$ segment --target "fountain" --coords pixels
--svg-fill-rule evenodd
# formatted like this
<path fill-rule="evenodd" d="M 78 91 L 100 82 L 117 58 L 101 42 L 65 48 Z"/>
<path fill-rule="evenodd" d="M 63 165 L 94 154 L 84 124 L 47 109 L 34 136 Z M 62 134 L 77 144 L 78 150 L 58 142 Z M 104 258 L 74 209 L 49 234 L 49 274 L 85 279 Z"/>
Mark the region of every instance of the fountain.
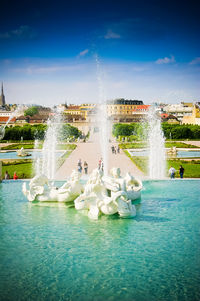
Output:
<path fill-rule="evenodd" d="M 35 162 L 35 170 L 36 176 L 41 175 L 41 174 L 45 176 L 50 180 L 53 180 L 56 170 L 56 146 L 58 142 L 58 138 L 59 132 L 61 129 L 61 116 L 60 112 L 56 111 L 55 111 L 50 119 L 48 120 L 47 125 L 47 130 L 45 136 L 45 138 L 42 151 L 42 157 L 37 159 Z M 38 142 L 38 140 L 35 144 L 35 148 Z"/>
<path fill-rule="evenodd" d="M 109 131 L 109 124 L 107 116 L 106 103 L 106 95 L 104 86 L 103 81 L 104 76 L 102 71 L 100 67 L 100 61 L 97 55 L 96 54 L 95 60 L 96 58 L 97 74 L 97 78 L 99 94 L 98 100 L 99 99 L 97 115 L 97 123 L 99 128 L 100 136 L 100 145 L 102 153 L 102 156 L 104 168 L 104 174 L 107 175 L 108 173 L 108 157 L 109 139 L 108 135 Z"/>
<path fill-rule="evenodd" d="M 17 155 L 21 157 L 31 156 L 31 154 L 24 150 L 23 146 L 21 149 L 17 151 Z"/>
<path fill-rule="evenodd" d="M 97 219 L 100 214 L 110 215 L 118 213 L 120 217 L 126 218 L 133 217 L 136 215 L 135 205 L 131 202 L 138 199 L 141 197 L 142 182 L 136 179 L 128 173 L 125 177 L 121 177 L 119 168 L 113 168 L 111 171 L 111 176 L 103 175 L 102 170 L 94 169 L 90 175 L 89 178 L 84 187 L 80 180 L 80 173 L 74 170 L 72 173 L 70 178 L 62 187 L 58 188 L 51 184 L 47 176 L 43 175 L 37 175 L 30 181 L 28 190 L 25 181 L 23 184 L 22 190 L 24 194 L 30 202 L 51 202 L 66 203 L 74 201 L 74 205 L 77 210 L 88 210 L 88 217 L 92 219 Z"/>
<path fill-rule="evenodd" d="M 17 116 L 17 115 L 22 113 L 23 109 L 21 105 L 19 105 L 16 109 L 16 110 L 12 112 L 12 113 L 9 117 L 5 125 L 0 126 L 0 140 L 2 140 L 5 134 L 5 129 L 8 124 L 12 119 L 13 117 Z"/>
<path fill-rule="evenodd" d="M 128 174 L 124 178 L 120 176 L 120 169 L 113 169 L 110 177 L 101 174 L 98 170 L 93 171 L 84 187 L 79 186 L 80 190 L 76 195 L 76 181 L 81 185 L 79 175 L 75 172 L 62 188 L 53 188 L 47 176 L 39 176 L 31 181 L 28 189 L 24 186 L 26 197 L 21 192 L 22 181 L 2 181 L 0 189 L 0 202 L 1 244 L 0 255 L 3 260 L 0 271 L 0 292 L 2 300 L 22 299 L 27 300 L 95 300 L 106 300 L 110 299 L 119 300 L 199 300 L 200 293 L 199 286 L 199 274 L 200 264 L 198 259 L 199 245 L 199 218 L 200 202 L 197 201 L 199 196 L 199 180 L 167 181 L 145 181 L 142 199 L 142 211 L 138 204 L 127 201 L 141 192 L 141 183 Z M 80 212 L 86 212 L 90 218 L 97 218 L 102 213 L 101 221 L 89 223 L 84 214 L 78 214 L 74 208 L 67 210 L 62 206 L 64 196 L 69 204 L 74 204 Z M 44 207 L 37 206 L 37 197 L 40 203 L 45 203 L 45 195 L 47 201 L 51 198 L 52 205 Z M 117 214 L 122 217 L 131 217 L 135 215 L 136 208 L 137 214 L 135 219 L 129 222 L 125 219 L 117 220 Z M 52 208 L 54 200 L 61 205 L 56 208 Z M 117 213 L 109 218 L 106 217 L 117 211 Z M 27 197 L 31 200 L 27 204 Z"/>
<path fill-rule="evenodd" d="M 163 179 L 165 178 L 166 168 L 166 163 L 165 144 L 165 140 L 161 126 L 161 121 L 154 106 L 151 106 L 151 108 L 148 113 L 148 120 L 149 126 L 148 131 L 148 135 L 149 157 L 149 175 L 150 179 Z"/>
<path fill-rule="evenodd" d="M 177 151 L 176 147 L 171 147 L 170 149 L 166 151 L 167 156 L 170 158 L 176 158 L 177 156 Z"/>

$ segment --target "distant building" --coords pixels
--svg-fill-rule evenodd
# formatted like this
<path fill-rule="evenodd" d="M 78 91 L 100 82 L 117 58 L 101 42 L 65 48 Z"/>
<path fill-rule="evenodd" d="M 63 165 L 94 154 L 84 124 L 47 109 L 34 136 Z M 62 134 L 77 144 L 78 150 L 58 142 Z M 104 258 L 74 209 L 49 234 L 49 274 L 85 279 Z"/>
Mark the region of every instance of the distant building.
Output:
<path fill-rule="evenodd" d="M 119 118 L 123 117 L 123 119 L 130 116 L 129 120 L 130 119 L 133 119 L 130 117 L 132 117 L 131 115 L 135 114 L 135 113 L 137 109 L 141 110 L 141 107 L 139 109 L 139 106 L 143 106 L 143 101 L 137 100 L 131 100 L 119 99 L 115 99 L 117 100 L 108 101 L 107 104 L 107 116 L 111 118 L 109 119 L 121 119 Z M 143 108 L 144 110 L 146 109 L 144 108 Z"/>
<path fill-rule="evenodd" d="M 49 116 L 48 115 L 44 115 L 36 114 L 32 116 L 27 115 L 27 116 L 22 115 L 17 117 L 16 118 L 16 124 L 19 125 L 23 125 L 28 123 L 33 125 L 34 124 L 42 124 L 47 122 Z"/>
<path fill-rule="evenodd" d="M 2 85 L 1 89 L 0 102 L 0 107 L 5 107 L 6 104 L 5 99 L 3 88 L 3 82 Z"/>
<path fill-rule="evenodd" d="M 193 106 L 192 115 L 190 116 L 184 116 L 182 120 L 182 124 L 187 124 L 200 125 L 200 102 L 198 102 Z"/>
<path fill-rule="evenodd" d="M 69 116 L 70 115 L 74 116 L 75 120 L 79 120 L 78 119 L 82 120 L 86 120 L 91 110 L 93 110 L 96 105 L 94 104 L 83 104 L 79 105 L 70 105 L 64 110 L 64 114 Z"/>
<path fill-rule="evenodd" d="M 163 122 L 167 122 L 169 124 L 180 124 L 180 122 L 176 116 L 167 114 L 166 113 L 162 113 L 161 116 L 161 121 Z"/>
<path fill-rule="evenodd" d="M 191 116 L 192 114 L 193 107 L 193 103 L 186 103 L 182 102 L 181 104 L 172 104 L 166 105 L 163 109 L 163 113 L 167 113 L 167 114 L 175 116 L 179 121 L 182 121 L 183 117 L 186 116 Z"/>
<path fill-rule="evenodd" d="M 118 99 L 112 100 L 107 101 L 107 104 L 113 105 L 111 104 L 118 105 L 143 105 L 143 101 L 139 100 L 127 100 L 123 98 Z"/>

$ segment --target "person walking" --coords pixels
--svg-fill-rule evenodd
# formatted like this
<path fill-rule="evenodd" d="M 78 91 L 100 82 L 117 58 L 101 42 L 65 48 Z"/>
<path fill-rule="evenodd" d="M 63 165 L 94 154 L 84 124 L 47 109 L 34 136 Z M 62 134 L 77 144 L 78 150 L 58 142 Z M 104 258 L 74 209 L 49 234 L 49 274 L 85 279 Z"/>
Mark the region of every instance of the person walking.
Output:
<path fill-rule="evenodd" d="M 5 173 L 5 180 L 9 180 L 10 178 L 10 176 L 7 170 Z"/>
<path fill-rule="evenodd" d="M 183 178 L 184 170 L 185 169 L 181 166 L 183 165 L 180 165 L 179 172 L 180 178 Z"/>
<path fill-rule="evenodd" d="M 78 161 L 78 172 L 82 173 L 80 172 L 82 172 L 82 163 L 80 158 Z"/>
<path fill-rule="evenodd" d="M 175 178 L 175 172 L 176 172 L 175 168 L 171 166 L 169 170 L 169 174 L 171 179 Z"/>
<path fill-rule="evenodd" d="M 84 170 L 85 174 L 88 174 L 88 164 L 85 160 L 84 162 Z"/>
<path fill-rule="evenodd" d="M 18 179 L 18 177 L 16 173 L 17 172 L 14 172 L 13 179 L 16 180 Z"/>

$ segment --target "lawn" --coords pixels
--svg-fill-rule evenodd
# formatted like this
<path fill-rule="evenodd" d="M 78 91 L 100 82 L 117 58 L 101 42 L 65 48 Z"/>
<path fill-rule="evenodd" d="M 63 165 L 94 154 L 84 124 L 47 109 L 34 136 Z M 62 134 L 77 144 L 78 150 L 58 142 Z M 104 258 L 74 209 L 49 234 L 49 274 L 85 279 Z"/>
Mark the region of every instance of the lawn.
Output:
<path fill-rule="evenodd" d="M 185 170 L 184 177 L 189 178 L 200 178 L 200 160 L 194 160 L 188 161 L 181 159 L 168 159 L 167 162 L 167 172 L 172 165 L 176 170 L 177 171 L 175 176 L 176 176 L 177 179 L 179 176 L 179 170 L 181 164 L 183 166 Z M 144 174 L 147 175 L 148 171 L 148 157 L 136 156 L 132 156 L 127 152 L 129 151 L 124 150 L 125 154 L 129 157 Z M 168 176 L 168 174 L 165 175 Z"/>
<path fill-rule="evenodd" d="M 123 143 L 119 144 L 119 147 L 122 149 L 134 149 L 147 148 L 148 146 L 147 142 L 139 142 L 137 143 Z M 174 147 L 179 148 L 197 148 L 199 147 L 189 144 L 184 143 L 182 142 L 178 142 L 169 141 L 165 142 L 165 147 L 168 148 Z"/>
<path fill-rule="evenodd" d="M 13 178 L 13 175 L 15 171 L 19 179 L 22 179 L 31 178 L 34 176 L 32 167 L 33 165 L 31 160 L 23 160 L 19 160 L 20 162 L 16 161 L 8 163 L 4 163 L 3 161 L 2 170 L 2 177 L 4 180 L 5 174 L 5 173 L 7 170 L 11 178 Z M 20 161 L 24 161 L 22 162 Z"/>
<path fill-rule="evenodd" d="M 12 150 L 21 149 L 23 147 L 25 149 L 34 149 L 34 143 L 15 143 L 17 144 L 13 144 L 6 146 L 1 147 L 1 150 Z M 56 149 L 59 150 L 74 150 L 76 148 L 76 144 L 57 144 L 57 145 Z M 39 145 L 39 149 L 42 149 L 43 143 L 40 143 Z"/>
<path fill-rule="evenodd" d="M 197 161 L 194 160 L 188 161 L 177 159 L 173 160 L 167 160 L 167 171 L 172 166 L 175 168 L 176 172 L 176 177 L 179 177 L 179 170 L 181 164 L 183 166 L 185 170 L 184 175 L 185 178 L 200 178 L 200 162 L 199 160 Z"/>
<path fill-rule="evenodd" d="M 11 159 L 7 159 L 9 160 L 4 160 L 2 166 L 2 178 L 6 177 L 5 176 L 5 172 L 8 171 L 10 178 L 14 178 L 13 177 L 14 172 L 16 172 L 19 179 L 28 179 L 33 177 L 34 175 L 34 167 L 33 160 L 31 159 L 17 159 L 15 160 Z M 64 155 L 63 155 L 57 159 L 57 169 L 60 168 L 65 161 L 67 157 L 69 157 L 72 152 L 76 147 L 76 145 L 74 144 L 63 145 L 61 144 L 59 147 L 59 149 L 63 149 L 67 150 L 68 149 L 70 151 L 65 152 Z M 65 146 L 62 148 L 60 146 Z"/>

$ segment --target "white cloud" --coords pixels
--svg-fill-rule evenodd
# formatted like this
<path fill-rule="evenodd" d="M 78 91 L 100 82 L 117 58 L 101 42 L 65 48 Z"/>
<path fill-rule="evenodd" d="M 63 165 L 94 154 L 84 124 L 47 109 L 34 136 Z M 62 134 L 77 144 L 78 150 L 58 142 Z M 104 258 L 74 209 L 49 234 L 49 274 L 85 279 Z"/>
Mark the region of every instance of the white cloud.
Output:
<path fill-rule="evenodd" d="M 10 69 L 14 72 L 17 72 L 31 75 L 32 74 L 47 74 L 59 72 L 66 72 L 79 70 L 81 66 L 79 65 L 68 65 L 60 66 L 62 65 L 43 66 L 31 65 L 29 66 L 20 68 L 16 68 Z"/>
<path fill-rule="evenodd" d="M 191 61 L 190 64 L 191 65 L 193 65 L 200 64 L 200 57 L 197 57 Z"/>
<path fill-rule="evenodd" d="M 175 58 L 176 57 L 172 56 L 169 58 L 170 57 L 158 58 L 160 59 L 156 60 L 156 64 L 165 64 L 174 63 L 175 62 Z"/>
<path fill-rule="evenodd" d="M 114 32 L 110 29 L 108 29 L 107 34 L 103 37 L 106 39 L 119 39 L 122 37 L 120 35 Z"/>
<path fill-rule="evenodd" d="M 36 37 L 36 33 L 34 31 L 31 27 L 26 25 L 23 25 L 18 28 L 17 29 L 2 33 L 0 33 L 0 39 L 32 39 Z"/>
<path fill-rule="evenodd" d="M 87 49 L 84 50 L 79 53 L 80 58 L 81 57 L 84 56 L 90 51 Z"/>
<path fill-rule="evenodd" d="M 74 60 L 57 60 L 52 62 L 52 60 L 31 60 L 23 64 L 19 61 L 11 66 L 9 64 L 4 75 L 6 103 L 39 103 L 45 105 L 51 105 L 61 103 L 66 101 L 69 103 L 77 103 L 98 102 L 99 98 L 99 84 L 97 74 L 97 67 L 94 60 L 85 60 L 81 63 L 75 57 Z M 102 76 L 100 73 L 105 99 L 110 99 L 122 97 L 129 99 L 142 99 L 146 105 L 151 101 L 160 100 L 172 103 L 176 103 L 192 99 L 198 99 L 199 95 L 199 78 L 188 66 L 178 65 L 174 68 L 171 68 L 166 71 L 161 68 L 155 68 L 155 64 L 145 63 L 115 62 L 101 62 Z M 12 72 L 14 69 L 20 73 Z"/>

